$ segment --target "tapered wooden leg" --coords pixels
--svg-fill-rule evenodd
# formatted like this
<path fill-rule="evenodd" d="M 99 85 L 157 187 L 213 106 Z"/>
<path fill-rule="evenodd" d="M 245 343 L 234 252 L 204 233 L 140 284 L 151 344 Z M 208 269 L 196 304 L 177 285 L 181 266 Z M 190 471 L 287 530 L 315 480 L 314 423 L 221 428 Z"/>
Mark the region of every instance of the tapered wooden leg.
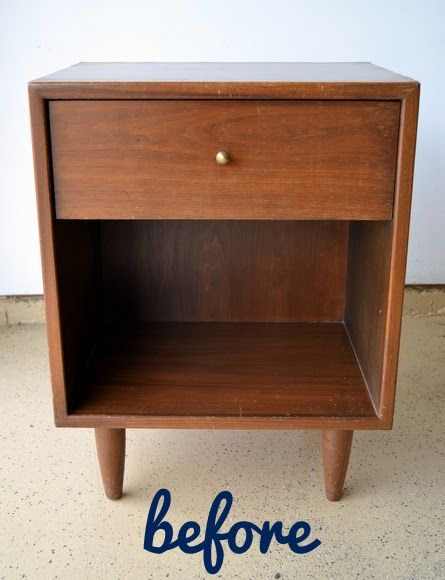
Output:
<path fill-rule="evenodd" d="M 323 459 L 324 473 L 326 496 L 329 501 L 337 501 L 341 498 L 351 450 L 353 434 L 353 430 L 328 430 L 323 432 Z"/>
<path fill-rule="evenodd" d="M 122 495 L 123 480 L 125 461 L 125 429 L 100 428 L 96 428 L 95 433 L 96 445 L 100 469 L 104 488 L 107 498 L 114 500 L 119 499 Z"/>

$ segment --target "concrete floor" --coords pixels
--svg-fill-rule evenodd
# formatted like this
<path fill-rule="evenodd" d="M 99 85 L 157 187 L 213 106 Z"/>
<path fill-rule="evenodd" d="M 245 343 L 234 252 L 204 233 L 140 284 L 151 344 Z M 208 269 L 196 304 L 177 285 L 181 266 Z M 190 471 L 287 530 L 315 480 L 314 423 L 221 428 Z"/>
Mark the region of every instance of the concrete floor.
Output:
<path fill-rule="evenodd" d="M 266 519 L 290 524 L 299 519 L 307 520 L 323 545 L 304 557 L 293 554 L 288 547 L 274 544 L 266 555 L 260 555 L 256 542 L 244 556 L 227 553 L 219 578 L 266 579 L 283 578 L 348 579 L 353 577 L 387 579 L 445 579 L 444 510 L 445 469 L 443 435 L 445 408 L 445 316 L 408 316 L 404 322 L 395 425 L 392 432 L 356 432 L 343 502 L 332 505 L 323 498 L 319 432 L 128 431 L 125 495 L 118 503 L 105 500 L 99 479 L 92 432 L 88 430 L 57 429 L 53 426 L 44 325 L 2 326 L 0 330 L 0 381 L 2 425 L 1 474 L 0 578 L 71 579 L 190 579 L 206 577 L 201 554 L 185 555 L 177 549 L 158 556 L 143 551 L 143 537 L 149 503 L 155 491 L 164 486 L 173 494 L 168 520 L 176 527 L 190 518 L 202 523 L 217 492 L 228 488 L 236 498 L 229 521 L 245 519 L 261 524 Z"/>

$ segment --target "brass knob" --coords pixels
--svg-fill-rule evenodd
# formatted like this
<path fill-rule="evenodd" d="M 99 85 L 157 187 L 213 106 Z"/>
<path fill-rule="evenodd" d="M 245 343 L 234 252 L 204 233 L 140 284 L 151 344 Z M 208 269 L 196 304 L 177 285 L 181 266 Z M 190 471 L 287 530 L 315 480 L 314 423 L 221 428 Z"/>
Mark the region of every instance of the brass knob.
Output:
<path fill-rule="evenodd" d="M 216 153 L 216 162 L 220 165 L 227 165 L 231 160 L 231 158 L 230 153 L 224 150 L 221 150 Z"/>

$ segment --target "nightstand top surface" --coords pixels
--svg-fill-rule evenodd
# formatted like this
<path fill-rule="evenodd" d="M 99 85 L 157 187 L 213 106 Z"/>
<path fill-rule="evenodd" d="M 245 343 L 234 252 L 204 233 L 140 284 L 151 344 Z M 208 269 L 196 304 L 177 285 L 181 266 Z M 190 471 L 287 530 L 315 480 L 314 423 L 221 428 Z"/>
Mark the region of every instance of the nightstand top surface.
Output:
<path fill-rule="evenodd" d="M 129 62 L 104 63 L 99 62 L 82 62 L 37 79 L 33 83 L 153 83 L 188 83 L 299 83 L 396 83 L 403 84 L 416 82 L 409 78 L 367 62 L 336 63 L 280 62 L 254 62 L 218 63 L 204 62 L 200 63 L 150 62 L 143 63 Z"/>

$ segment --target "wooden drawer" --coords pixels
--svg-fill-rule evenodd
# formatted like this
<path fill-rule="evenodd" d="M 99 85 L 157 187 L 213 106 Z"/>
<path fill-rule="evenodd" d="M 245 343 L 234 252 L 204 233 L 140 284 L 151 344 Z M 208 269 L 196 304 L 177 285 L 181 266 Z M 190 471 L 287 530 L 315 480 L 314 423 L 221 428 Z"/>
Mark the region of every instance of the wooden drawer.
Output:
<path fill-rule="evenodd" d="M 400 109 L 398 101 L 231 101 L 179 100 L 77 101 L 49 101 L 49 110 L 56 211 L 57 218 L 129 219 L 133 218 L 158 219 L 392 219 L 392 214 Z M 220 149 L 229 150 L 232 162 L 223 166 L 216 164 L 215 155 Z"/>

